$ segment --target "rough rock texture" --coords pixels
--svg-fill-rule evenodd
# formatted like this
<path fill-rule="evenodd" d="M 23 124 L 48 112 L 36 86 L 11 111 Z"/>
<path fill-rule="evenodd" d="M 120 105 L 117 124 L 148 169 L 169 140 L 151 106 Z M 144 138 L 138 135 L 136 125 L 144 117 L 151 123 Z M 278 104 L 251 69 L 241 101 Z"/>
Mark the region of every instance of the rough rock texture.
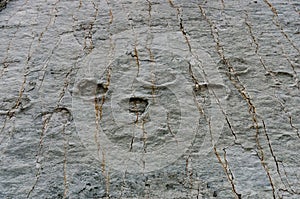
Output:
<path fill-rule="evenodd" d="M 300 116 L 300 96 L 299 87 L 300 59 L 299 14 L 300 4 L 298 0 L 273 0 L 245 1 L 225 0 L 197 1 L 193 0 L 173 1 L 126 1 L 92 0 L 88 1 L 38 0 L 21 1 L 0 1 L 0 51 L 0 194 L 0 198 L 207 198 L 300 198 L 300 192 Z"/>
<path fill-rule="evenodd" d="M 1 0 L 0 3 L 0 11 L 6 7 L 7 1 L 8 0 Z"/>

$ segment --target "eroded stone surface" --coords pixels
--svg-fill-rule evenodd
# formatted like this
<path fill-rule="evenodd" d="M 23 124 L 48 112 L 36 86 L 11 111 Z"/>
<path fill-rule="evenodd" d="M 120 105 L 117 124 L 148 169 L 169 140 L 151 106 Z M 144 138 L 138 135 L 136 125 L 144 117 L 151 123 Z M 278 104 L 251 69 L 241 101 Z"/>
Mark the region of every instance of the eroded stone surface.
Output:
<path fill-rule="evenodd" d="M 299 149 L 300 129 L 299 108 L 299 73 L 300 69 L 299 4 L 297 0 L 226 1 L 96 1 L 29 0 L 25 1 L 0 1 L 0 26 L 1 30 L 0 45 L 0 126 L 0 198 L 299 198 L 300 192 Z"/>

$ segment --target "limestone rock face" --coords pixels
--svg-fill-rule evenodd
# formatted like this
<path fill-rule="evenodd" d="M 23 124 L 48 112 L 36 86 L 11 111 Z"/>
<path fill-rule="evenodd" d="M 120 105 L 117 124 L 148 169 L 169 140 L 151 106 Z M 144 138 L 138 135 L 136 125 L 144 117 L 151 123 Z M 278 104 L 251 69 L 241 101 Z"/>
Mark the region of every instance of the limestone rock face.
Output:
<path fill-rule="evenodd" d="M 183 198 L 300 198 L 300 192 L 300 116 L 299 75 L 300 71 L 299 2 L 295 0 L 227 1 L 161 0 L 131 1 L 104 0 L 76 1 L 48 0 L 7 1 L 0 1 L 0 144 L 0 198 Z"/>
<path fill-rule="evenodd" d="M 1 0 L 0 3 L 0 11 L 6 7 L 7 1 L 8 0 Z"/>

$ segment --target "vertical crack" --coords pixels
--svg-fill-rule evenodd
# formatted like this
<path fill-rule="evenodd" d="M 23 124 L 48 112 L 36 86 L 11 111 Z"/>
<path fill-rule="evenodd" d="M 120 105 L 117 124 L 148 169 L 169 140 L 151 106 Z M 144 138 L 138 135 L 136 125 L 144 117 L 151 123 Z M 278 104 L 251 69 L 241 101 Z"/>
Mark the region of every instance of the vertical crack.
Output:
<path fill-rule="evenodd" d="M 94 47 L 93 42 L 93 31 L 96 20 L 99 14 L 99 9 L 97 4 L 92 0 L 91 1 L 91 2 L 93 5 L 94 11 L 93 20 L 88 26 L 85 30 L 84 42 L 84 46 L 83 50 L 85 50 L 87 54 L 91 53 Z"/>
<path fill-rule="evenodd" d="M 245 19 L 245 23 L 248 29 L 248 31 L 254 44 L 255 44 L 255 53 L 257 57 L 258 57 L 260 62 L 267 74 L 270 74 L 272 78 L 276 83 L 281 82 L 276 77 L 273 71 L 270 70 L 266 65 L 262 57 L 259 52 L 260 44 L 259 46 L 258 40 L 254 34 L 253 32 L 253 28 L 249 20 L 249 16 L 247 11 L 245 11 L 246 18 Z"/>
<path fill-rule="evenodd" d="M 276 170 L 282 182 L 283 182 L 282 176 L 281 175 L 279 166 L 278 161 L 274 153 L 270 140 L 269 136 L 267 132 L 266 127 L 264 120 L 262 120 L 263 128 L 265 136 L 267 140 L 269 149 L 272 156 L 274 160 L 276 166 Z"/>
<path fill-rule="evenodd" d="M 259 45 L 257 40 L 252 30 L 252 26 L 249 21 L 249 17 L 247 12 L 246 11 L 246 16 L 245 23 L 248 28 L 249 33 L 252 39 L 252 40 L 256 47 L 255 52 L 256 55 L 258 56 L 261 63 L 264 68 L 271 76 L 275 81 L 276 82 L 280 82 L 276 77 L 273 72 L 268 69 L 267 68 L 263 60 L 258 51 L 259 51 Z M 280 178 L 282 183 L 284 184 L 284 182 L 281 174 L 280 171 L 278 163 L 279 162 L 276 157 L 274 153 L 271 145 L 269 136 L 266 130 L 266 127 L 264 121 L 262 120 L 264 132 L 268 143 L 269 149 L 274 160 L 276 166 L 276 170 Z M 298 129 L 294 127 L 291 120 L 291 116 L 289 116 L 289 121 L 292 128 L 296 130 L 298 137 L 300 138 Z M 283 104 L 278 100 L 280 104 L 283 108 L 283 110 L 287 113 Z M 285 55 L 286 59 L 288 60 L 290 64 L 292 64 L 287 56 Z M 292 65 L 292 66 L 295 76 L 297 75 Z M 282 51 L 284 55 L 285 54 L 283 49 L 282 47 Z M 267 177 L 271 178 L 270 176 Z"/>
<path fill-rule="evenodd" d="M 76 18 L 75 13 L 78 13 L 79 12 L 81 7 L 82 7 L 82 0 L 80 0 L 79 3 L 79 4 L 76 10 L 72 13 L 72 17 L 73 21 L 72 28 L 73 35 L 76 40 L 78 44 L 82 46 L 79 41 L 75 35 L 76 29 L 75 30 L 76 24 L 77 22 L 78 24 L 78 18 Z"/>
<path fill-rule="evenodd" d="M 134 42 L 133 57 L 135 58 L 137 67 L 137 76 L 136 74 L 137 78 L 139 76 L 140 68 L 140 61 L 139 59 L 137 45 L 138 45 L 137 38 L 137 34 L 136 34 L 134 26 L 132 22 L 132 18 L 130 17 L 130 13 L 127 13 L 127 21 L 128 21 L 134 36 Z M 123 10 L 125 11 L 124 5 L 122 5 Z"/>
<path fill-rule="evenodd" d="M 170 118 L 170 112 L 167 112 L 167 126 L 168 130 L 173 138 L 174 138 L 178 146 L 178 141 L 175 134 L 174 135 L 173 131 L 170 126 L 170 120 L 169 122 Z"/>
<path fill-rule="evenodd" d="M 181 31 L 183 35 L 188 46 L 190 53 L 191 51 L 191 45 L 188 38 L 186 31 L 183 24 L 182 13 L 180 9 L 180 7 L 175 5 L 172 0 L 169 0 L 169 2 L 172 8 L 173 6 L 174 10 L 175 8 L 177 12 L 177 18 L 179 22 L 180 31 Z"/>
<path fill-rule="evenodd" d="M 109 9 L 109 17 L 110 17 L 108 30 L 109 34 L 110 48 L 110 50 L 108 56 L 110 60 L 109 63 L 110 61 L 109 65 L 110 67 L 110 63 L 113 61 L 113 57 L 115 50 L 115 45 L 113 41 L 112 36 L 113 36 L 111 30 L 111 26 L 113 22 L 114 17 L 113 14 L 112 9 L 108 0 L 106 0 L 107 5 Z M 111 68 L 108 69 L 111 70 Z M 107 78 L 110 79 L 110 78 L 111 77 Z"/>
<path fill-rule="evenodd" d="M 223 165 L 225 170 L 227 171 L 227 175 L 230 182 L 232 186 L 232 188 L 238 199 L 241 199 L 241 194 L 238 193 L 235 186 L 234 181 L 234 177 L 232 172 L 230 168 L 229 169 L 229 165 L 227 159 L 227 155 L 225 147 L 223 150 L 224 152 L 224 158 L 223 156 L 224 161 Z M 219 160 L 220 162 L 220 159 Z"/>
<path fill-rule="evenodd" d="M 137 45 L 136 47 L 136 43 L 135 41 L 134 52 L 134 56 L 136 60 L 137 68 L 138 66 L 137 73 L 137 77 L 139 75 L 140 69 L 140 62 L 138 54 Z"/>
<path fill-rule="evenodd" d="M 222 10 L 226 9 L 225 8 L 225 4 L 224 0 L 221 0 Z"/>
<path fill-rule="evenodd" d="M 280 31 L 281 33 L 288 41 L 296 51 L 300 54 L 300 50 L 299 49 L 289 37 L 284 30 L 278 19 L 278 14 L 277 10 L 268 0 L 264 0 L 265 4 L 266 3 L 273 13 L 273 22 L 277 27 Z"/>
<path fill-rule="evenodd" d="M 300 138 L 300 136 L 299 129 L 293 124 L 292 117 L 289 113 L 285 106 L 284 106 L 283 102 L 281 102 L 279 97 L 275 94 L 275 97 L 282 108 L 283 111 L 287 114 L 289 115 L 287 116 L 288 118 L 289 123 L 292 129 L 294 129 L 298 138 Z"/>
<path fill-rule="evenodd" d="M 289 117 L 289 121 L 290 125 L 292 128 L 293 129 L 296 131 L 298 138 L 300 138 L 299 129 L 294 125 L 292 120 L 292 116 L 287 116 Z"/>
<path fill-rule="evenodd" d="M 193 171 L 192 162 L 191 153 L 189 153 L 186 159 L 186 163 L 185 168 L 186 166 L 185 171 L 186 169 L 185 173 L 186 172 L 187 183 L 190 189 L 193 187 Z"/>
<path fill-rule="evenodd" d="M 211 122 L 209 118 L 208 122 L 209 126 L 209 130 L 211 138 L 211 142 L 212 142 L 214 153 L 216 156 L 223 169 L 230 184 L 232 189 L 232 191 L 237 199 L 241 199 L 241 194 L 237 192 L 234 182 L 234 178 L 232 173 L 230 169 L 229 170 L 229 165 L 227 160 L 226 157 L 226 152 L 225 148 L 223 149 L 224 153 L 224 158 L 223 156 L 224 162 L 222 160 L 221 156 L 217 150 L 217 149 L 213 140 L 213 137 L 211 129 Z"/>
<path fill-rule="evenodd" d="M 53 5 L 53 6 L 49 13 L 51 15 L 49 20 L 46 26 L 42 32 L 41 32 L 39 36 L 38 41 L 41 42 L 41 41 L 43 37 L 43 36 L 49 28 L 51 25 L 52 23 L 52 25 L 55 24 L 55 21 L 58 15 L 57 16 L 58 11 L 57 9 L 57 5 L 60 1 L 61 0 L 57 0 Z"/>
<path fill-rule="evenodd" d="M 109 22 L 111 25 L 114 19 L 113 12 L 112 13 L 112 8 L 111 8 L 109 0 L 106 0 L 106 4 L 108 5 L 109 10 L 109 14 L 110 18 Z"/>
<path fill-rule="evenodd" d="M 204 109 L 201 105 L 196 99 L 196 93 L 201 87 L 202 86 L 197 79 L 194 74 L 190 63 L 189 65 L 189 73 L 192 78 L 193 82 L 195 85 L 195 87 L 193 91 L 194 100 L 200 114 L 202 115 L 206 114 L 204 113 Z M 231 133 L 234 137 L 234 138 L 236 142 L 237 138 L 235 130 L 234 131 L 233 126 L 231 123 L 229 118 L 227 114 L 222 106 L 218 97 L 214 91 L 213 89 L 209 89 L 212 93 L 223 115 L 224 116 L 227 123 L 230 129 Z M 204 75 L 206 82 L 209 82 L 209 79 L 206 77 L 208 77 L 203 68 L 199 66 L 199 67 L 202 71 Z M 209 84 L 205 84 L 206 86 Z"/>
<path fill-rule="evenodd" d="M 44 118 L 43 123 L 42 130 L 40 136 L 38 150 L 36 156 L 36 163 L 37 171 L 35 176 L 35 180 L 32 186 L 27 195 L 27 198 L 29 198 L 31 194 L 34 190 L 40 178 L 41 172 L 41 171 L 43 168 L 43 151 L 44 137 L 48 127 L 48 125 L 53 115 L 53 113 L 49 114 L 51 115 L 47 114 L 42 115 L 43 118 L 45 115 L 45 120 Z"/>
<path fill-rule="evenodd" d="M 180 10 L 179 7 L 174 4 L 172 0 L 169 0 L 171 7 L 176 8 L 177 12 L 177 18 L 179 21 L 179 23 L 180 29 L 185 39 L 189 49 L 189 51 L 194 58 L 202 64 L 202 61 L 198 58 L 199 57 L 192 52 L 192 48 L 183 24 L 182 15 Z M 226 121 L 229 125 L 231 132 L 235 139 L 236 140 L 237 139 L 236 134 L 233 129 L 229 119 L 225 111 L 221 105 L 220 101 L 213 89 L 211 89 L 211 93 L 212 92 L 219 107 L 222 113 L 226 119 Z M 195 85 L 196 90 L 199 86 L 200 85 L 198 81 L 195 77 L 191 68 L 191 66 L 189 63 L 189 72 L 192 78 Z M 202 114 L 204 113 L 203 107 L 199 104 L 195 98 L 196 98 L 195 93 L 193 93 L 194 97 L 194 101 L 196 101 L 196 103 L 199 113 Z M 200 66 L 198 66 L 204 75 L 205 80 L 209 83 L 209 79 L 205 71 L 202 66 L 201 64 Z"/>
<path fill-rule="evenodd" d="M 152 40 L 151 36 L 152 30 L 151 24 L 152 22 L 152 14 L 151 16 L 152 8 L 152 4 L 150 0 L 147 0 L 148 4 L 148 30 L 146 44 L 146 49 L 147 49 L 149 53 L 149 57 L 151 68 L 151 80 L 152 86 L 151 84 L 152 96 L 153 102 L 155 102 L 155 96 L 156 88 L 155 84 L 156 80 L 155 73 L 155 65 L 156 61 L 153 54 L 151 50 Z"/>
<path fill-rule="evenodd" d="M 39 143 L 38 148 L 36 155 L 36 166 L 37 170 L 35 176 L 35 180 L 31 188 L 27 194 L 27 198 L 29 198 L 32 193 L 35 189 L 40 179 L 43 168 L 44 152 L 43 153 L 44 147 L 44 141 L 46 133 L 48 130 L 48 126 L 52 118 L 55 113 L 64 112 L 66 112 L 69 116 L 68 121 L 72 120 L 72 116 L 70 111 L 66 108 L 55 108 L 51 111 L 47 111 L 42 113 L 35 118 L 37 118 L 41 117 L 42 119 L 42 127 L 40 135 Z M 68 190 L 67 179 L 66 169 L 67 159 L 67 141 L 65 140 L 64 146 L 64 158 L 63 162 L 64 188 L 65 188 L 63 192 L 67 194 Z M 62 133 L 65 139 L 65 130 L 66 123 L 63 124 Z"/>
<path fill-rule="evenodd" d="M 95 143 L 97 147 L 97 151 L 99 159 L 102 159 L 100 166 L 103 175 L 105 179 L 105 191 L 108 198 L 110 198 L 110 180 L 109 171 L 106 165 L 106 153 L 104 149 L 100 143 L 100 137 L 99 133 L 100 131 L 100 127 L 103 115 L 103 106 L 106 100 L 107 92 L 111 82 L 112 69 L 111 62 L 113 61 L 113 57 L 115 49 L 115 46 L 113 40 L 112 41 L 111 25 L 113 22 L 113 14 L 112 9 L 108 0 L 105 1 L 109 9 L 109 28 L 108 26 L 109 40 L 110 48 L 108 54 L 109 62 L 105 70 L 106 72 L 106 82 L 100 85 L 97 85 L 97 89 L 95 91 L 94 103 L 95 117 L 96 128 L 94 133 L 94 137 Z M 86 32 L 85 35 L 84 48 L 83 50 L 87 49 L 87 55 L 91 52 L 93 48 L 93 28 L 97 18 L 99 14 L 99 9 L 97 4 L 92 0 L 92 3 L 95 10 L 93 22 L 89 25 L 87 34 Z M 100 97 L 99 94 L 101 90 L 104 91 Z M 89 46 L 86 44 L 89 42 Z"/>
<path fill-rule="evenodd" d="M 298 192 L 293 189 L 290 181 L 289 181 L 287 173 L 285 167 L 284 163 L 280 161 L 277 162 L 281 163 L 283 170 L 285 177 L 286 175 L 286 180 L 289 188 L 290 188 L 291 191 L 290 191 L 286 189 L 282 191 L 287 191 L 287 192 L 300 195 L 300 194 L 299 190 Z M 298 178 L 298 183 L 300 181 Z"/>
<path fill-rule="evenodd" d="M 8 120 L 12 118 L 15 114 L 18 110 L 19 112 L 19 107 L 21 104 L 21 102 L 26 85 L 28 72 L 29 68 L 29 62 L 32 56 L 32 47 L 34 40 L 34 35 L 33 38 L 29 46 L 27 55 L 26 60 L 26 62 L 24 66 L 23 73 L 23 81 L 19 90 L 18 97 L 15 103 L 11 108 L 6 114 L 5 120 L 0 132 L 1 133 L 3 132 L 6 126 Z M 1 144 L 3 140 L 4 139 L 0 140 L 0 144 Z M 33 36 L 33 31 L 32 34 Z"/>
<path fill-rule="evenodd" d="M 246 10 L 245 13 L 246 17 L 245 19 L 245 23 L 248 28 L 248 31 L 252 39 L 252 40 L 256 47 L 255 52 L 255 53 L 259 59 L 261 64 L 264 68 L 267 73 L 270 74 L 273 79 L 276 83 L 280 82 L 274 73 L 274 72 L 267 68 L 267 67 L 264 62 L 262 57 L 259 53 L 259 44 L 257 39 L 253 32 L 253 29 L 251 24 L 249 20 L 249 16 Z M 292 69 L 294 74 L 295 84 L 296 85 L 299 90 L 300 88 L 299 81 L 297 72 L 296 72 L 294 64 L 291 61 L 287 55 L 283 47 L 281 42 L 278 39 L 277 42 L 281 47 L 282 54 L 286 59 L 290 65 Z"/>
<path fill-rule="evenodd" d="M 64 190 L 63 197 L 64 199 L 67 198 L 68 190 L 68 186 L 67 169 L 67 161 L 68 145 L 68 139 L 66 137 L 65 133 L 65 129 L 66 125 L 64 123 L 62 132 L 64 139 L 64 153 L 63 168 L 64 184 Z"/>
<path fill-rule="evenodd" d="M 143 118 L 142 122 L 142 126 L 143 138 L 142 136 L 143 144 L 143 152 L 146 153 L 147 153 L 147 132 L 145 130 L 145 121 Z M 145 165 L 144 166 L 145 168 Z"/>
<path fill-rule="evenodd" d="M 256 129 L 257 129 L 255 138 L 257 145 L 258 150 L 257 155 L 260 160 L 263 167 L 266 172 L 268 178 L 271 186 L 272 187 L 273 197 L 274 199 L 276 198 L 275 195 L 275 189 L 274 184 L 272 180 L 272 178 L 266 163 L 265 162 L 264 152 L 259 140 L 259 136 L 260 132 L 259 133 L 258 128 L 256 125 Z"/>
<path fill-rule="evenodd" d="M 82 6 L 82 0 L 79 0 L 78 11 Z"/>
<path fill-rule="evenodd" d="M 70 82 L 69 81 L 70 76 L 72 73 L 74 69 L 74 66 L 72 66 L 70 70 L 69 70 L 65 76 L 64 83 L 62 90 L 59 95 L 59 98 L 57 103 L 57 107 L 59 107 L 62 100 L 65 95 L 65 93 L 68 87 Z M 77 65 L 76 63 L 75 66 Z"/>
<path fill-rule="evenodd" d="M 110 190 L 109 189 L 110 181 L 109 172 L 106 168 L 106 161 L 104 148 L 101 146 L 100 141 L 101 138 L 99 136 L 100 129 L 100 125 L 102 118 L 102 108 L 106 98 L 106 93 L 110 84 L 110 77 L 111 73 L 110 68 L 107 73 L 107 81 L 105 85 L 104 83 L 102 90 L 103 88 L 105 92 L 102 94 L 101 99 L 99 98 L 98 93 L 99 92 L 97 88 L 95 91 L 94 104 L 95 114 L 95 118 L 96 128 L 94 132 L 94 137 L 95 143 L 97 147 L 97 152 L 99 159 L 102 159 L 101 165 L 100 165 L 102 173 L 105 178 L 106 184 L 106 194 L 109 198 L 110 193 L 109 195 Z"/>
<path fill-rule="evenodd" d="M 260 135 L 259 129 L 258 118 L 256 110 L 256 108 L 253 103 L 246 89 L 240 81 L 238 76 L 237 76 L 233 67 L 229 61 L 225 56 L 224 54 L 224 50 L 221 44 L 220 43 L 219 35 L 218 31 L 213 22 L 206 15 L 205 11 L 202 7 L 201 5 L 198 5 L 201 13 L 202 15 L 210 26 L 211 28 L 211 34 L 213 37 L 216 44 L 216 49 L 219 55 L 225 66 L 227 66 L 228 70 L 227 76 L 234 86 L 238 91 L 244 100 L 247 102 L 248 106 L 248 111 L 251 116 L 254 126 L 256 130 L 256 144 L 261 156 L 259 156 L 259 158 L 264 169 L 267 175 L 272 189 L 273 197 L 275 199 L 275 187 L 272 179 L 270 173 L 269 169 L 267 165 L 264 160 L 264 152 L 259 140 L 259 133 Z"/>

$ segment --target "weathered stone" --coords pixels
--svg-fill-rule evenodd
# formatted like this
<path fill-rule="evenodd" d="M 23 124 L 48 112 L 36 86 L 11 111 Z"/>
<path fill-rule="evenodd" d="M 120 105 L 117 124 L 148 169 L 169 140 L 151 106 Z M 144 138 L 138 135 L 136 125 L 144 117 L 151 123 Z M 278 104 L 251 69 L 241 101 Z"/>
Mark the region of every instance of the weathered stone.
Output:
<path fill-rule="evenodd" d="M 1 0 L 0 3 L 0 11 L 5 8 L 8 1 L 6 0 Z"/>
<path fill-rule="evenodd" d="M 0 1 L 0 65 L 0 198 L 223 198 L 300 198 L 300 160 L 299 75 L 300 70 L 299 3 L 295 0 L 229 1 L 150 1 L 93 1 L 30 0 L 22 1 Z"/>

